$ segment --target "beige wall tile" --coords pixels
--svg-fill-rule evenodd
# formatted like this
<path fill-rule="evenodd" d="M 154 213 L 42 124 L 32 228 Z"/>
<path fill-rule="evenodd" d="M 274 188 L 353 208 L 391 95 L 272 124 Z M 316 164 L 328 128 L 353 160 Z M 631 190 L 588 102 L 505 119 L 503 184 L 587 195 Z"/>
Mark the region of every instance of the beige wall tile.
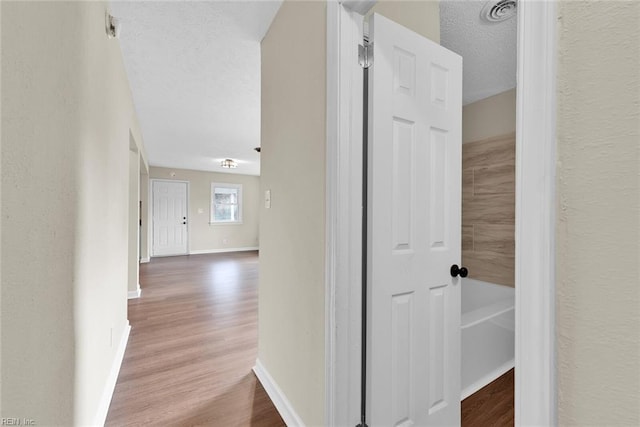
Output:
<path fill-rule="evenodd" d="M 473 239 L 474 231 L 474 225 L 462 225 L 462 251 L 469 250 L 474 250 L 474 237 Z"/>
<path fill-rule="evenodd" d="M 492 252 L 505 254 L 510 256 L 514 256 L 515 250 L 515 229 L 514 224 L 486 224 L 478 223 L 473 226 L 473 250 L 480 252 Z M 463 227 L 463 237 L 464 235 L 464 225 Z"/>
<path fill-rule="evenodd" d="M 477 167 L 473 169 L 473 191 L 474 195 L 495 194 L 515 194 L 515 165 L 511 164 L 504 164 L 502 165 L 483 167 Z"/>
<path fill-rule="evenodd" d="M 470 269 L 469 277 L 502 285 L 514 286 L 514 259 L 515 253 L 514 234 L 515 212 L 515 134 L 510 134 L 464 144 L 462 150 L 463 167 L 462 182 L 462 239 L 463 265 Z"/>
<path fill-rule="evenodd" d="M 515 164 L 515 133 L 498 137 L 463 144 L 462 160 L 463 168 L 498 165 L 501 164 Z"/>
<path fill-rule="evenodd" d="M 503 254 L 490 252 L 462 251 L 462 263 L 469 271 L 469 277 L 476 279 L 507 286 L 514 287 L 514 270 L 515 260 L 514 256 L 510 256 Z"/>
<path fill-rule="evenodd" d="M 473 170 L 472 168 L 462 169 L 462 199 L 468 198 L 473 196 Z"/>
<path fill-rule="evenodd" d="M 498 195 L 486 195 L 479 197 L 475 197 L 463 200 L 462 207 L 463 224 L 489 223 L 506 224 L 513 224 L 515 220 L 515 212 L 514 195 L 510 194 L 500 194 Z"/>

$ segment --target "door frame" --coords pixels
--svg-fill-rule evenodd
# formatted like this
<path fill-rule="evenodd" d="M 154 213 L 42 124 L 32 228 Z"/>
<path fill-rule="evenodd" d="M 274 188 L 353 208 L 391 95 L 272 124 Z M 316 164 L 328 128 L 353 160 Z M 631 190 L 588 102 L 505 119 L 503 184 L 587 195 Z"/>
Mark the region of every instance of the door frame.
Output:
<path fill-rule="evenodd" d="M 557 407 L 555 337 L 555 258 L 556 64 L 556 1 L 519 0 L 518 5 L 516 151 L 516 232 L 515 291 L 516 295 L 515 394 L 515 425 L 557 425 Z M 362 40 L 362 16 L 372 8 L 377 0 L 330 0 L 327 5 L 327 88 L 325 300 L 325 425 L 355 425 L 359 421 L 360 403 L 360 310 L 362 205 L 360 197 L 362 185 L 362 73 L 357 61 L 357 46 Z"/>
<path fill-rule="evenodd" d="M 151 178 L 149 187 L 150 197 L 150 209 L 151 213 L 149 222 L 151 230 L 150 237 L 151 235 L 151 246 L 149 249 L 150 257 L 154 257 L 158 256 L 162 257 L 167 256 L 175 256 L 190 255 L 190 241 L 189 237 L 190 227 L 190 217 L 189 213 L 190 195 L 190 181 L 182 180 L 163 179 Z M 186 199 L 187 229 L 186 235 L 187 243 L 186 251 L 184 254 L 164 255 L 155 255 L 154 250 L 154 188 L 155 182 L 161 182 L 184 183 L 186 184 Z"/>

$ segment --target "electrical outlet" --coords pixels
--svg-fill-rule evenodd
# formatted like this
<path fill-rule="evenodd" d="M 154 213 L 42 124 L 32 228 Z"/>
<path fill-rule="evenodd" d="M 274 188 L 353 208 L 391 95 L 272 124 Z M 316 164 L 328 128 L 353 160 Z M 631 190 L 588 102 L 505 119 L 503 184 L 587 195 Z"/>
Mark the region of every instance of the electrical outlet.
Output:
<path fill-rule="evenodd" d="M 227 243 L 228 245 L 228 238 L 227 240 L 226 238 L 222 240 L 222 243 L 226 245 Z"/>

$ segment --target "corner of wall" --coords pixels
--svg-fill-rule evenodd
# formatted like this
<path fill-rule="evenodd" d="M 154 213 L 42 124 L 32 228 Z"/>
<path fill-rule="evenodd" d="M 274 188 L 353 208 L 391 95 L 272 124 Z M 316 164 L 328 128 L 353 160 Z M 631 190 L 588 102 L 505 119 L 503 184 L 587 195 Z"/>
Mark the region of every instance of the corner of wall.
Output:
<path fill-rule="evenodd" d="M 2 268 L 1 310 L 2 336 L 1 354 L 2 366 L 2 417 L 30 418 L 41 424 L 67 424 L 73 422 L 74 366 L 74 265 L 76 211 L 78 196 L 75 171 L 80 130 L 77 126 L 80 114 L 77 96 L 80 90 L 76 72 L 81 63 L 78 36 L 81 32 L 83 17 L 80 9 L 70 3 L 60 4 L 17 2 L 1 2 L 2 48 L 2 135 L 2 214 L 1 258 Z"/>
<path fill-rule="evenodd" d="M 463 109 L 462 142 L 466 143 L 500 136 L 515 133 L 516 129 L 516 89 L 514 88 L 481 100 L 465 105 Z"/>
<path fill-rule="evenodd" d="M 374 13 L 380 14 L 439 44 L 440 42 L 440 14 L 439 1 L 387 0 L 379 0 L 367 14 L 368 16 Z"/>
<path fill-rule="evenodd" d="M 271 190 L 271 208 L 260 207 L 260 240 L 259 358 L 305 425 L 322 425 L 324 421 L 325 384 L 324 317 L 325 225 L 324 210 L 326 123 L 326 2 L 284 1 L 261 45 L 262 66 L 261 127 L 261 192 Z M 287 169 L 282 168 L 282 162 L 287 162 Z"/>

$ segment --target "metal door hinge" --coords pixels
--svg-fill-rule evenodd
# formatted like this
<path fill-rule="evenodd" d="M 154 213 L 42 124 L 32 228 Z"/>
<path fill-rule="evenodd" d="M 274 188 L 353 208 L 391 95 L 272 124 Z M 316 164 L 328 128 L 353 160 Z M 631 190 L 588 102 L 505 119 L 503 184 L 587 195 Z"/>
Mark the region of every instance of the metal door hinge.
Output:
<path fill-rule="evenodd" d="M 372 44 L 367 43 L 363 45 L 358 45 L 358 57 L 359 63 L 362 68 L 368 68 L 372 65 L 373 61 L 373 48 Z"/>

